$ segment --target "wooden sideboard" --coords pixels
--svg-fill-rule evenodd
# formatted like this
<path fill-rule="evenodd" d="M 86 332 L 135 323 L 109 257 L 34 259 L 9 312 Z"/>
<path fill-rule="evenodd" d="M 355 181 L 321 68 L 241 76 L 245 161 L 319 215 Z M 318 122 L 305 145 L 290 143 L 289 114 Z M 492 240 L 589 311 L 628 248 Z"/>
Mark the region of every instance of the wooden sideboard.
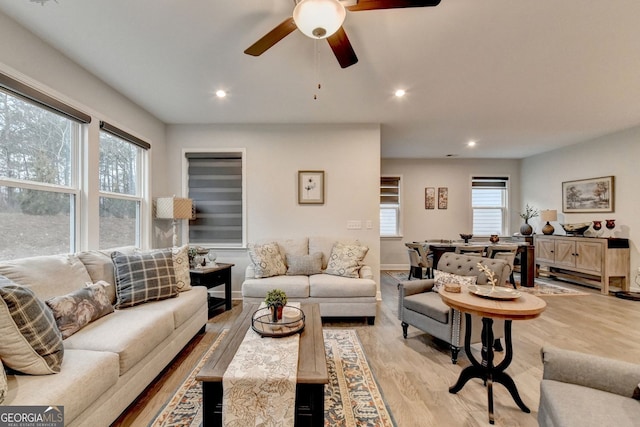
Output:
<path fill-rule="evenodd" d="M 603 294 L 609 294 L 609 284 L 617 285 L 624 291 L 630 291 L 630 252 L 628 239 L 545 235 L 536 235 L 535 240 L 536 263 L 541 267 L 541 272 L 547 269 L 550 276 L 564 277 L 588 284 L 598 286 Z"/>

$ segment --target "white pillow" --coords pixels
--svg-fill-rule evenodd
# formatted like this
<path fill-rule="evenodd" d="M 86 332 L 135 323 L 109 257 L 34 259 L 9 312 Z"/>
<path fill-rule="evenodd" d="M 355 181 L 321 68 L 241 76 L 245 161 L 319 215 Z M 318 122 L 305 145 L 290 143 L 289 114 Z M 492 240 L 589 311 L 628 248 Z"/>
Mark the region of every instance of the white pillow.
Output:
<path fill-rule="evenodd" d="M 347 245 L 340 243 L 336 243 L 332 249 L 325 272 L 327 274 L 345 277 L 358 278 L 359 274 L 358 273 L 362 265 L 362 262 L 368 251 L 368 247 L 359 245 Z"/>
<path fill-rule="evenodd" d="M 462 276 L 445 272 L 434 270 L 434 281 L 433 292 L 439 292 L 441 287 L 448 283 L 452 283 L 461 285 L 475 285 L 477 281 L 477 276 Z"/>
<path fill-rule="evenodd" d="M 278 244 L 274 242 L 261 245 L 249 244 L 249 255 L 252 262 L 254 264 L 255 278 L 263 278 L 281 275 L 285 275 L 287 271 L 285 263 L 280 252 Z"/>

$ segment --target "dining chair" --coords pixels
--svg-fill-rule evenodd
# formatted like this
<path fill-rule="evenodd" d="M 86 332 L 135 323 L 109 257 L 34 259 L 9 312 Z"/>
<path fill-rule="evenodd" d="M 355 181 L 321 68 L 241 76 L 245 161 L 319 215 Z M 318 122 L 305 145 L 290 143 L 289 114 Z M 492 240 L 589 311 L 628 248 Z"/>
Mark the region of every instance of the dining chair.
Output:
<path fill-rule="evenodd" d="M 508 263 L 511 270 L 509 277 L 509 281 L 514 288 L 516 288 L 516 285 L 513 272 L 514 270 L 515 259 L 518 251 L 518 247 L 514 245 L 492 245 L 487 247 L 487 257 L 495 259 L 503 259 Z"/>
<path fill-rule="evenodd" d="M 428 245 L 424 243 L 418 242 L 413 242 L 414 248 L 418 253 L 422 264 L 426 271 L 425 278 L 433 278 L 433 253 L 429 249 Z"/>
<path fill-rule="evenodd" d="M 422 270 L 422 265 L 417 251 L 411 248 L 407 249 L 408 254 L 410 263 L 409 275 L 407 280 L 411 280 L 412 276 L 418 279 L 423 279 Z"/>
<path fill-rule="evenodd" d="M 479 256 L 484 256 L 486 247 L 485 245 L 459 245 L 461 246 L 456 246 L 455 251 L 455 253 L 460 254 L 476 254 Z"/>

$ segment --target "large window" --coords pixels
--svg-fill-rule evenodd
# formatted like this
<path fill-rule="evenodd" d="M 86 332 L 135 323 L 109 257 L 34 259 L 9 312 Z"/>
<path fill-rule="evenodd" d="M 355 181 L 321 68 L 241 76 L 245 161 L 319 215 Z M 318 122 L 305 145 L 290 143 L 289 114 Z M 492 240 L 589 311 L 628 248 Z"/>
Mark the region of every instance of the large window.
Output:
<path fill-rule="evenodd" d="M 188 188 L 188 197 L 194 200 L 196 211 L 196 219 L 189 222 L 189 243 L 218 247 L 242 247 L 246 246 L 245 197 L 244 185 L 245 181 L 244 151 L 233 151 L 197 152 L 186 152 Z"/>
<path fill-rule="evenodd" d="M 401 235 L 401 185 L 400 187 L 401 179 L 399 176 L 382 176 L 380 182 L 380 237 L 396 237 Z"/>
<path fill-rule="evenodd" d="M 492 234 L 504 235 L 508 235 L 508 177 L 472 177 L 472 184 L 473 231 L 474 236 L 488 236 Z"/>
<path fill-rule="evenodd" d="M 46 96 L 33 90 L 28 93 L 21 90 L 24 86 L 0 73 L 0 235 L 0 259 L 12 259 L 29 256 L 70 252 L 76 249 L 76 215 L 78 211 L 79 173 L 80 122 L 43 102 L 49 100 Z M 84 122 L 91 119 L 83 116 Z"/>
<path fill-rule="evenodd" d="M 101 249 L 130 245 L 140 246 L 141 208 L 143 199 L 142 180 L 143 148 L 148 148 L 147 144 L 111 126 L 107 123 L 102 122 L 100 136 L 99 187 L 99 245 Z"/>

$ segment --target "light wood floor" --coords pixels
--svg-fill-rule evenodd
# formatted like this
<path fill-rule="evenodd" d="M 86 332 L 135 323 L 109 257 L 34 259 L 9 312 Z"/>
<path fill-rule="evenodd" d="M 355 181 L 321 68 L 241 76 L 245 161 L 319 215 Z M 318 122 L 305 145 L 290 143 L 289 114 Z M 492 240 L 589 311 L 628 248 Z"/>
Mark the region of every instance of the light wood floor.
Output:
<path fill-rule="evenodd" d="M 381 277 L 382 300 L 379 304 L 375 325 L 369 327 L 363 319 L 323 322 L 325 328 L 353 328 L 357 331 L 372 369 L 387 403 L 399 427 L 446 426 L 488 426 L 486 392 L 480 380 L 472 380 L 456 395 L 450 394 L 447 389 L 454 384 L 462 368 L 470 363 L 462 353 L 458 365 L 452 365 L 447 346 L 410 326 L 408 338 L 403 340 L 400 323 L 397 318 L 397 293 L 395 280 L 382 272 Z M 552 345 L 637 363 L 640 355 L 640 303 L 601 295 L 598 291 L 579 286 L 580 290 L 589 292 L 589 296 L 564 296 L 546 297 L 547 309 L 538 319 L 513 322 L 514 359 L 507 371 L 514 379 L 523 400 L 532 410 L 531 414 L 521 413 L 504 387 L 498 384 L 494 386 L 496 426 L 537 426 L 537 412 L 542 366 L 539 352 L 543 345 Z M 236 302 L 232 311 L 222 313 L 210 319 L 205 334 L 197 336 L 176 359 L 119 419 L 113 426 L 146 426 L 162 407 L 221 330 L 228 327 L 241 311 L 241 303 Z"/>

